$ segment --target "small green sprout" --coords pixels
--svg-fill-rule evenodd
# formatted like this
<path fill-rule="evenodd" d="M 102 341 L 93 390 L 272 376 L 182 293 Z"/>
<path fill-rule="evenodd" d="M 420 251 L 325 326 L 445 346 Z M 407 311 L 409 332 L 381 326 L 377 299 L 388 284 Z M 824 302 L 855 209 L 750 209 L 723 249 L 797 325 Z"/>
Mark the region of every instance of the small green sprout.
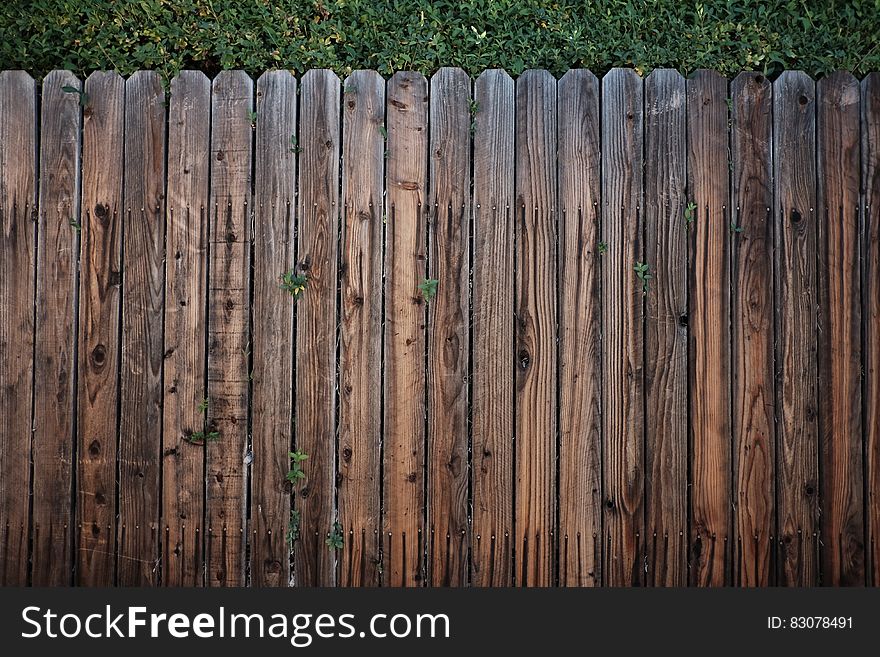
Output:
<path fill-rule="evenodd" d="M 598 252 L 599 254 L 603 254 L 607 253 L 608 247 L 607 242 L 603 241 L 600 241 L 597 246 Z"/>
<path fill-rule="evenodd" d="M 286 475 L 286 480 L 295 485 L 298 481 L 307 478 L 301 467 L 301 463 L 309 458 L 307 454 L 302 453 L 299 449 L 288 453 L 291 463 L 290 469 Z"/>
<path fill-rule="evenodd" d="M 428 278 L 423 280 L 418 286 L 419 291 L 426 302 L 430 302 L 436 295 L 437 289 L 439 283 L 439 279 L 432 279 Z"/>
<path fill-rule="evenodd" d="M 291 509 L 286 538 L 289 547 L 292 549 L 294 542 L 298 540 L 300 536 L 300 532 L 301 516 L 300 511 Z"/>
<path fill-rule="evenodd" d="M 299 300 L 305 291 L 308 281 L 308 276 L 305 274 L 297 274 L 292 270 L 281 275 L 281 283 L 280 287 L 291 295 L 295 301 Z"/>
<path fill-rule="evenodd" d="M 325 541 L 326 544 L 330 550 L 341 550 L 344 544 L 343 539 L 343 530 L 341 525 L 338 521 L 333 523 L 333 525 Z"/>
<path fill-rule="evenodd" d="M 687 229 L 689 230 L 694 222 L 696 217 L 695 213 L 697 205 L 693 202 L 689 202 L 684 211 L 684 217 L 686 224 Z"/>
<path fill-rule="evenodd" d="M 79 99 L 79 103 L 81 107 L 86 107 L 89 103 L 89 97 L 87 93 L 73 86 L 66 85 L 61 87 L 61 90 L 65 93 L 74 94 L 78 95 Z"/>
<path fill-rule="evenodd" d="M 207 411 L 209 404 L 209 399 L 205 397 L 199 404 L 197 408 L 199 413 L 203 413 Z"/>
<path fill-rule="evenodd" d="M 302 152 L 302 148 L 298 144 L 298 140 L 296 134 L 291 134 L 290 139 L 291 148 L 290 146 L 290 152 L 294 153 L 298 153 Z"/>
<path fill-rule="evenodd" d="M 649 290 L 649 280 L 653 277 L 650 273 L 649 265 L 641 262 L 637 262 L 634 267 L 637 276 L 642 283 L 643 294 L 647 294 Z"/>
<path fill-rule="evenodd" d="M 388 135 L 387 129 L 385 125 L 379 125 L 378 129 L 380 134 L 382 135 L 383 139 L 387 141 Z"/>
<path fill-rule="evenodd" d="M 737 225 L 735 221 L 731 221 L 730 225 L 730 229 L 732 233 L 742 233 L 744 229 L 743 228 L 742 226 Z"/>
<path fill-rule="evenodd" d="M 69 221 L 69 225 L 78 233 L 80 233 L 82 228 L 81 224 L 73 218 L 72 217 Z"/>
<path fill-rule="evenodd" d="M 196 431 L 185 437 L 186 440 L 192 444 L 197 445 L 201 445 L 207 442 L 217 442 L 220 438 L 219 432 L 215 430 L 208 431 Z"/>

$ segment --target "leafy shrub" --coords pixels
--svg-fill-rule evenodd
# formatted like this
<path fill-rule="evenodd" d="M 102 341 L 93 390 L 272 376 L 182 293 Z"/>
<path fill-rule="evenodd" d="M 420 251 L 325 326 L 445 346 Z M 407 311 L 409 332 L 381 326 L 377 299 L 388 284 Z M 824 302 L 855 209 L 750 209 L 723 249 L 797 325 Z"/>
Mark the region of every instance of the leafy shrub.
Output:
<path fill-rule="evenodd" d="M 557 0 L 136 0 L 13 0 L 0 7 L 0 68 L 24 68 L 39 76 L 54 68 L 69 68 L 81 75 L 96 69 L 115 69 L 126 75 L 138 69 L 158 69 L 169 77 L 182 68 L 198 68 L 212 75 L 223 68 L 242 68 L 254 74 L 271 67 L 299 71 L 324 66 L 344 75 L 356 68 L 373 68 L 386 75 L 405 68 L 430 74 L 440 66 L 461 66 L 473 74 L 487 67 L 502 67 L 515 76 L 527 68 L 546 68 L 557 74 L 571 67 L 586 67 L 599 74 L 614 66 L 631 66 L 643 73 L 660 66 L 676 67 L 686 73 L 704 66 L 728 75 L 747 68 L 771 74 L 783 68 L 799 68 L 817 76 L 842 67 L 859 74 L 880 68 L 880 0 L 706 0 L 700 4 L 672 0 Z"/>

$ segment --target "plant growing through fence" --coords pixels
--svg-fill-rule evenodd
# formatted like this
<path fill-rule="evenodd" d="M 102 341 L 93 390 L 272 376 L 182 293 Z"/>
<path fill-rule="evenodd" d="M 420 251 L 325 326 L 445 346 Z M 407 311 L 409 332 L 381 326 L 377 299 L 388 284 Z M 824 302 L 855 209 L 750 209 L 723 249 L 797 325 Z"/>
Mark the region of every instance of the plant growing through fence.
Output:
<path fill-rule="evenodd" d="M 330 532 L 325 540 L 326 544 L 330 550 L 341 550 L 344 544 L 343 537 L 343 530 L 341 524 L 337 521 L 333 523 L 333 524 Z"/>
<path fill-rule="evenodd" d="M 603 241 L 600 241 L 597 246 L 598 252 L 599 254 L 603 254 L 607 253 L 608 247 L 607 242 Z"/>
<path fill-rule="evenodd" d="M 281 275 L 281 283 L 280 287 L 291 295 L 295 301 L 299 300 L 305 291 L 308 281 L 308 276 L 305 274 L 296 274 L 293 269 Z"/>
<path fill-rule="evenodd" d="M 81 107 L 86 107 L 89 103 L 89 98 L 88 94 L 84 91 L 72 86 L 66 85 L 61 87 L 61 90 L 66 93 L 78 95 L 79 99 L 79 103 Z"/>
<path fill-rule="evenodd" d="M 479 111 L 479 105 L 477 101 L 471 98 L 469 105 L 469 107 L 471 118 L 470 131 L 473 136 L 476 128 L 476 116 Z"/>
<path fill-rule="evenodd" d="M 298 144 L 298 140 L 296 134 L 291 134 L 290 139 L 291 148 L 290 146 L 290 152 L 298 154 L 298 153 L 302 152 L 302 148 Z"/>
<path fill-rule="evenodd" d="M 309 458 L 307 454 L 303 453 L 299 450 L 288 453 L 291 462 L 290 465 L 290 470 L 287 472 L 286 479 L 294 485 L 299 481 L 306 478 L 306 476 L 301 466 L 301 463 Z"/>
<path fill-rule="evenodd" d="M 730 225 L 730 229 L 732 233 L 742 233 L 744 229 L 743 228 L 742 226 L 737 225 L 735 221 L 731 221 Z"/>
<path fill-rule="evenodd" d="M 258 115 L 257 111 L 251 110 L 249 110 L 248 113 L 249 118 L 252 128 L 256 128 L 256 124 Z"/>
<path fill-rule="evenodd" d="M 70 226 L 76 231 L 74 232 L 80 233 L 82 228 L 80 223 L 73 218 L 72 217 L 69 221 Z"/>
<path fill-rule="evenodd" d="M 292 549 L 294 542 L 299 539 L 300 532 L 301 516 L 300 511 L 291 508 L 289 521 L 286 536 L 287 545 Z"/>
<path fill-rule="evenodd" d="M 439 279 L 434 279 L 426 278 L 417 286 L 423 298 L 426 302 L 430 302 L 436 295 Z"/>
<path fill-rule="evenodd" d="M 221 436 L 217 430 L 201 430 L 193 432 L 185 437 L 186 440 L 192 444 L 198 445 L 202 445 L 208 442 L 218 442 Z"/>
<path fill-rule="evenodd" d="M 642 283 L 643 294 L 647 294 L 649 287 L 649 280 L 653 277 L 650 273 L 649 264 L 638 262 L 634 265 L 634 269 L 638 278 Z"/>
<path fill-rule="evenodd" d="M 692 225 L 695 220 L 695 212 L 697 205 L 693 202 L 689 202 L 684 211 L 684 217 L 687 229 L 690 230 Z"/>

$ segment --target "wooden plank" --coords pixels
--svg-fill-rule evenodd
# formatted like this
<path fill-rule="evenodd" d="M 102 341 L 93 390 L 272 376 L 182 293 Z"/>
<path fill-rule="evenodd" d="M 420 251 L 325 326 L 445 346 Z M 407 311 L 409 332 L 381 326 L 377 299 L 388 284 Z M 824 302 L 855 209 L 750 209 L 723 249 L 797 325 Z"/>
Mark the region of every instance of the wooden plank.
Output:
<path fill-rule="evenodd" d="M 691 584 L 703 586 L 719 586 L 730 582 L 729 540 L 731 517 L 731 448 L 729 334 L 729 253 L 730 239 L 727 80 L 714 72 L 701 69 L 687 81 L 689 190 L 696 206 L 690 237 L 690 362 L 692 458 L 691 507 Z"/>
<path fill-rule="evenodd" d="M 775 197 L 774 218 L 775 227 L 776 385 L 777 428 L 776 511 L 778 530 L 778 584 L 792 586 L 809 586 L 816 583 L 818 574 L 815 552 L 819 516 L 817 406 L 816 244 L 815 91 L 813 81 L 804 72 L 786 71 L 773 84 L 773 133 Z"/>
<path fill-rule="evenodd" d="M 340 483 L 338 490 L 339 521 L 345 531 L 346 541 L 340 583 L 344 586 L 378 586 L 380 577 L 379 545 L 382 421 L 382 286 L 384 139 L 379 130 L 385 118 L 385 82 L 376 71 L 355 71 L 344 81 L 343 118 L 342 180 L 344 212 L 341 252 L 340 340 L 339 463 Z"/>
<path fill-rule="evenodd" d="M 301 79 L 301 97 L 299 193 L 297 268 L 308 277 L 307 289 L 297 306 L 296 345 L 296 448 L 309 455 L 304 483 L 296 502 L 300 515 L 301 539 L 294 548 L 296 582 L 301 585 L 329 586 L 335 583 L 337 550 L 327 548 L 326 539 L 336 518 L 334 505 L 336 447 L 335 443 L 336 347 L 336 314 L 339 196 L 339 123 L 340 80 L 329 70 L 311 70 Z"/>
<path fill-rule="evenodd" d="M 426 275 L 424 209 L 427 200 L 428 98 L 427 80 L 420 74 L 399 71 L 388 82 L 386 94 L 388 104 L 387 119 L 386 199 L 384 425 L 383 582 L 391 586 L 421 586 L 425 581 L 424 540 L 425 377 L 425 311 L 419 287 Z"/>
<path fill-rule="evenodd" d="M 606 585 L 640 585 L 644 579 L 644 484 L 643 480 L 644 440 L 643 408 L 644 400 L 643 362 L 644 354 L 643 330 L 645 297 L 651 291 L 637 275 L 636 266 L 643 261 L 640 218 L 643 188 L 643 85 L 635 70 L 613 69 L 603 78 L 602 135 L 603 206 L 602 239 L 607 249 L 602 261 L 604 404 L 603 428 L 604 514 L 605 554 L 603 561 Z"/>
<path fill-rule="evenodd" d="M 821 584 L 834 586 L 865 585 L 861 378 L 861 338 L 859 225 L 860 141 L 859 114 L 860 88 L 858 81 L 849 73 L 835 73 L 817 82 L 818 204 L 820 215 L 818 230 L 818 291 L 819 325 L 818 338 L 819 434 L 821 453 Z"/>
<path fill-rule="evenodd" d="M 559 584 L 565 586 L 591 586 L 601 584 L 600 558 L 601 542 L 601 405 L 602 395 L 601 374 L 600 237 L 599 208 L 601 183 L 600 164 L 599 81 L 588 70 L 570 70 L 558 81 L 558 149 L 557 164 L 559 191 L 559 342 L 558 346 L 559 414 Z"/>
<path fill-rule="evenodd" d="M 76 440 L 74 420 L 76 411 L 75 360 L 80 210 L 81 107 L 79 95 L 63 91 L 64 86 L 82 90 L 82 83 L 68 71 L 52 71 L 44 78 L 41 97 L 39 206 L 38 216 L 34 385 L 34 414 L 33 439 L 32 585 L 37 586 L 64 586 L 72 583 L 73 531 L 73 450 Z"/>
<path fill-rule="evenodd" d="M 253 478 L 251 508 L 252 528 L 251 581 L 254 586 L 287 586 L 290 579 L 290 548 L 287 536 L 291 519 L 291 486 L 285 481 L 290 465 L 288 455 L 292 442 L 293 382 L 293 301 L 280 286 L 280 276 L 294 268 L 294 218 L 296 178 L 296 121 L 297 81 L 289 71 L 278 70 L 264 73 L 257 81 L 256 99 L 255 212 L 253 267 L 253 329 L 252 410 Z"/>
<path fill-rule="evenodd" d="M 687 582 L 687 499 L 688 414 L 687 371 L 688 364 L 687 243 L 689 226 L 685 217 L 686 199 L 686 82 L 681 74 L 671 69 L 656 69 L 645 79 L 645 127 L 644 258 L 653 271 L 653 290 L 646 298 L 645 337 L 645 548 L 647 556 L 646 583 L 653 586 L 685 586 Z"/>
<path fill-rule="evenodd" d="M 122 294 L 122 328 L 120 394 L 120 431 L 118 460 L 119 510 L 117 531 L 118 584 L 122 586 L 143 586 L 158 583 L 159 533 L 161 500 L 159 487 L 163 392 L 162 373 L 163 356 L 165 224 L 164 219 L 165 180 L 165 96 L 160 76 L 156 72 L 138 71 L 125 84 L 125 176 L 123 196 L 123 244 L 124 272 Z"/>
<path fill-rule="evenodd" d="M 735 544 L 733 583 L 743 586 L 768 586 L 771 582 L 771 543 L 775 531 L 774 502 L 775 398 L 773 361 L 774 355 L 773 283 L 772 160 L 772 86 L 763 74 L 742 72 L 731 84 L 731 153 L 733 164 L 731 231 L 731 361 L 732 391 L 733 469 L 735 496 L 733 533 Z"/>
<path fill-rule="evenodd" d="M 514 82 L 504 70 L 495 69 L 483 72 L 474 83 L 474 94 L 477 110 L 474 119 L 473 154 L 473 228 L 472 409 L 473 499 L 471 581 L 474 586 L 508 586 L 512 585 L 513 475 L 513 391 L 514 367 L 512 363 L 514 295 L 514 235 L 511 202 L 514 197 L 514 126 L 515 97 Z"/>
<path fill-rule="evenodd" d="M 36 160 L 36 89 L 33 77 L 22 71 L 2 71 L 0 75 L 0 186 L 0 354 L 0 407 L 2 414 L 0 421 L 0 586 L 23 586 L 27 584 L 28 554 L 28 515 L 30 476 L 30 435 L 32 418 L 35 278 Z"/>
<path fill-rule="evenodd" d="M 205 431 L 207 479 L 206 515 L 208 527 L 207 548 L 207 583 L 212 586 L 239 586 L 245 584 L 245 524 L 247 477 L 245 470 L 245 456 L 248 449 L 248 410 L 251 343 L 249 332 L 250 293 L 249 284 L 251 229 L 251 197 L 253 81 L 243 71 L 223 71 L 213 80 L 212 87 L 210 226 L 210 271 L 208 309 L 208 423 Z"/>
<path fill-rule="evenodd" d="M 209 161 L 210 153 L 210 122 L 205 120 L 211 110 L 211 83 L 202 72 L 184 71 L 172 80 L 168 116 L 168 135 L 165 267 L 164 363 L 162 481 L 163 556 L 162 583 L 168 586 L 201 586 L 204 581 L 204 445 L 191 442 L 192 435 L 205 428 L 206 368 L 206 337 Z"/>
<path fill-rule="evenodd" d="M 870 73 L 862 82 L 862 129 L 862 171 L 864 243 L 865 247 L 863 305 L 865 327 L 864 384 L 866 457 L 867 521 L 868 534 L 866 540 L 870 567 L 867 582 L 868 586 L 880 586 L 880 73 Z"/>
<path fill-rule="evenodd" d="M 556 414 L 557 396 L 556 363 L 557 284 L 556 267 L 557 206 L 556 161 L 556 81 L 548 71 L 530 70 L 520 75 L 516 85 L 516 205 L 515 242 L 517 250 L 515 320 L 515 486 L 515 576 L 517 584 L 523 586 L 548 586 L 554 584 L 557 431 Z"/>
<path fill-rule="evenodd" d="M 77 574 L 79 584 L 86 586 L 111 586 L 115 580 L 115 541 L 117 506 L 117 462 L 120 336 L 120 295 L 122 279 L 122 204 L 125 86 L 123 79 L 115 72 L 94 72 L 87 79 L 85 85 L 88 103 L 83 111 L 82 212 L 81 281 L 79 324 L 77 429 L 78 433 L 77 518 L 79 532 Z"/>
<path fill-rule="evenodd" d="M 428 240 L 429 244 L 428 278 L 438 281 L 436 296 L 428 302 L 428 421 L 429 453 L 428 468 L 429 560 L 429 586 L 464 586 L 468 581 L 469 522 L 468 388 L 469 360 L 469 274 L 470 168 L 471 82 L 466 73 L 459 68 L 441 68 L 431 79 L 430 124 L 430 183 Z"/>

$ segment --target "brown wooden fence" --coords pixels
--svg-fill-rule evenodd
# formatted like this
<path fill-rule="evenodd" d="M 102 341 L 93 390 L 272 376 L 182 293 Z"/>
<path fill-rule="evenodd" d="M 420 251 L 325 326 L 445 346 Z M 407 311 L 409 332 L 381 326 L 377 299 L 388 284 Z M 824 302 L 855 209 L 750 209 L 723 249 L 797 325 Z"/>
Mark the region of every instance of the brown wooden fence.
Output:
<path fill-rule="evenodd" d="M 45 585 L 754 585 L 880 585 L 880 74 L 858 81 L 845 72 L 814 80 L 790 71 L 774 81 L 746 72 L 730 82 L 716 74 L 613 70 L 600 80 L 588 71 L 528 71 L 515 80 L 502 71 L 486 71 L 474 80 L 455 68 L 431 76 L 357 71 L 342 81 L 330 72 L 244 74 L 184 72 L 165 89 L 157 73 L 94 73 L 83 83 L 68 72 L 52 71 L 39 86 L 22 71 L 0 75 L 0 583 Z M 288 270 L 308 278 L 298 302 L 279 283 Z M 303 479 L 286 482 L 293 449 L 306 454 Z"/>

